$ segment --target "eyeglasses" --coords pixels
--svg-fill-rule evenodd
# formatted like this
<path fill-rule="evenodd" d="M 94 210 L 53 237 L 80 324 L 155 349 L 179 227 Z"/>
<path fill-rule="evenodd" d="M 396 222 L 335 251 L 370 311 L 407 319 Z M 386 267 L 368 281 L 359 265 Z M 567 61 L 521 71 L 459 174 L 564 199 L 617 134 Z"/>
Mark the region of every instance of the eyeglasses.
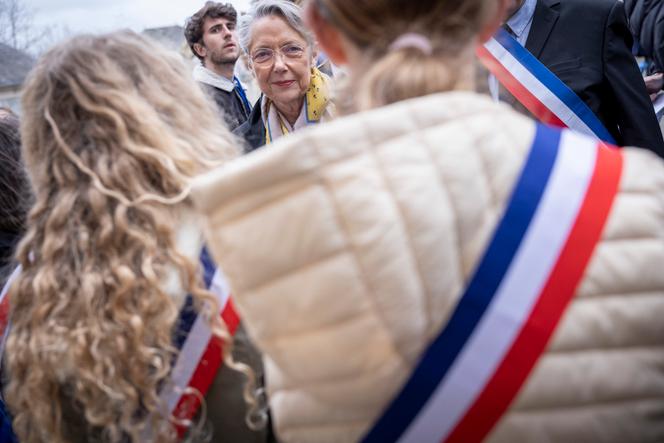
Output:
<path fill-rule="evenodd" d="M 299 45 L 293 44 L 288 44 L 283 46 L 276 51 L 270 48 L 260 48 L 256 50 L 251 54 L 251 58 L 254 63 L 261 65 L 266 65 L 272 63 L 275 57 L 275 53 L 278 52 L 284 57 L 290 59 L 299 59 L 304 55 L 305 49 Z"/>

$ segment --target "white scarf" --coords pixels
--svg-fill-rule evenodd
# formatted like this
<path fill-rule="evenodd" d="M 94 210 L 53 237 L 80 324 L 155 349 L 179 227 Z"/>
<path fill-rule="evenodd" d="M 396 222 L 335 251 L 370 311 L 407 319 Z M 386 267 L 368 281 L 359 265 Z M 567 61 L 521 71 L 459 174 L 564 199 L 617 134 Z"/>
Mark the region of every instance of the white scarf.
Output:
<path fill-rule="evenodd" d="M 235 88 L 235 84 L 233 81 L 221 76 L 201 65 L 197 65 L 194 69 L 193 74 L 194 79 L 197 81 L 227 92 L 232 92 Z"/>

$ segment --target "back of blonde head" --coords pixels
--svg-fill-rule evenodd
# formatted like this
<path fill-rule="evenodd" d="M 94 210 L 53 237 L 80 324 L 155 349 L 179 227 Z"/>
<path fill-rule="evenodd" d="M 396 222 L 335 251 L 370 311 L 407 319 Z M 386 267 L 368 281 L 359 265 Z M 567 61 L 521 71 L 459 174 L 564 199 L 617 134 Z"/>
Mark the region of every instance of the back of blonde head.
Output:
<path fill-rule="evenodd" d="M 176 250 L 174 236 L 191 177 L 236 155 L 230 136 L 176 54 L 171 55 L 137 34 L 125 32 L 103 36 L 79 36 L 47 52 L 30 75 L 23 98 L 23 151 L 36 196 L 26 235 L 19 247 L 18 258 L 24 270 L 11 290 L 11 329 L 5 354 L 10 380 L 5 392 L 17 435 L 22 442 L 58 442 L 89 439 L 107 442 L 143 440 L 140 433 L 150 420 L 155 441 L 172 441 L 173 431 L 158 401 L 158 389 L 169 373 L 173 357 L 172 334 L 178 306 L 163 289 L 163 281 L 175 272 L 184 289 L 193 295 L 199 306 L 213 298 L 201 288 L 197 265 Z M 225 335 L 217 315 L 211 317 L 216 334 Z"/>
<path fill-rule="evenodd" d="M 498 11 L 496 0 L 312 0 L 322 16 L 336 27 L 354 44 L 361 50 L 364 65 L 355 70 L 362 73 L 360 78 L 352 78 L 352 106 L 357 110 L 370 109 L 403 100 L 452 89 L 465 80 L 460 77 L 466 74 L 463 68 L 469 66 L 473 57 L 472 47 L 481 28 Z M 407 33 L 415 33 L 423 35 L 431 41 L 432 49 L 430 54 L 411 46 L 391 51 L 390 46 L 398 37 Z"/>

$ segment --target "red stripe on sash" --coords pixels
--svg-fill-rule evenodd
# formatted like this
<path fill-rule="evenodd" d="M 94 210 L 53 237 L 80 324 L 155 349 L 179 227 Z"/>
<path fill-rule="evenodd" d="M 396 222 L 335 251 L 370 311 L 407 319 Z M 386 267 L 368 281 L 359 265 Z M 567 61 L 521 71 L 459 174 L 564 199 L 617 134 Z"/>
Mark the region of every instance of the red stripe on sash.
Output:
<path fill-rule="evenodd" d="M 194 389 L 203 396 L 207 393 L 222 364 L 223 354 L 223 341 L 218 337 L 213 335 L 209 342 L 205 351 L 187 387 Z M 196 395 L 187 393 L 181 397 L 172 415 L 179 420 L 191 420 L 200 407 L 200 398 Z M 226 325 L 231 336 L 235 334 L 240 322 L 240 318 L 236 312 L 230 297 L 221 314 L 222 319 Z M 180 438 L 183 438 L 188 428 L 184 426 L 177 426 L 177 431 Z"/>
<path fill-rule="evenodd" d="M 514 77 L 483 45 L 479 45 L 476 51 L 478 57 L 487 68 L 512 95 L 538 119 L 544 123 L 559 127 L 568 127 L 555 114 Z"/>
<path fill-rule="evenodd" d="M 7 327 L 9 314 L 9 299 L 10 295 L 8 292 L 0 303 L 0 337 L 3 336 Z"/>
<path fill-rule="evenodd" d="M 562 315 L 574 295 L 603 230 L 619 186 L 622 168 L 622 155 L 618 149 L 607 149 L 603 144 L 599 147 L 594 173 L 578 216 L 557 262 L 550 275 L 539 299 L 525 325 L 501 364 L 485 388 L 451 434 L 444 441 L 448 443 L 465 443 L 482 441 L 503 415 L 523 385 L 535 364 L 544 351 Z"/>

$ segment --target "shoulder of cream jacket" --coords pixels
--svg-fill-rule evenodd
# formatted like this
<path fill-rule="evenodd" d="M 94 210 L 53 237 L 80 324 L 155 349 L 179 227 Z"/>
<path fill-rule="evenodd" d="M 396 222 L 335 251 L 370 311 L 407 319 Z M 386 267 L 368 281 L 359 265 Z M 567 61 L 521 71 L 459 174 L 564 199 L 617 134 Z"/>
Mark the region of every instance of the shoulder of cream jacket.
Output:
<path fill-rule="evenodd" d="M 192 196 L 207 220 L 207 236 L 212 252 L 229 277 L 245 326 L 264 356 L 270 404 L 278 437 L 285 442 L 351 442 L 360 439 L 405 381 L 425 347 L 446 322 L 501 215 L 534 136 L 535 123 L 483 97 L 471 93 L 455 92 L 415 99 L 349 117 L 302 132 L 197 179 Z M 625 165 L 619 192 L 600 242 L 575 297 L 541 359 L 510 408 L 487 439 L 491 442 L 664 442 L 664 163 L 646 150 L 624 149 Z"/>

